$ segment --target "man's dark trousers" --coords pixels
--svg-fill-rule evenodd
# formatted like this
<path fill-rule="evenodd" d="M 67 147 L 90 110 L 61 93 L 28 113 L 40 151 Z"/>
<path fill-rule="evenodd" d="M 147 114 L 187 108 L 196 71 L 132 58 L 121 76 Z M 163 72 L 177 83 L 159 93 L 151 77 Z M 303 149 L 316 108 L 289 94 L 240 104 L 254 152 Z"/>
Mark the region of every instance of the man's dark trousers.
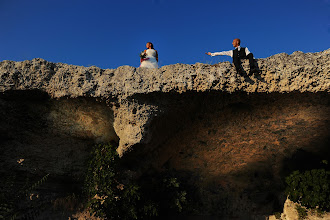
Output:
<path fill-rule="evenodd" d="M 241 59 L 249 59 L 250 70 L 255 68 L 254 62 L 253 55 L 254 54 L 250 53 L 247 55 L 246 56 L 245 50 L 246 49 L 242 47 L 240 51 L 238 51 L 238 49 L 233 50 L 233 62 L 237 71 L 239 71 L 241 68 Z"/>

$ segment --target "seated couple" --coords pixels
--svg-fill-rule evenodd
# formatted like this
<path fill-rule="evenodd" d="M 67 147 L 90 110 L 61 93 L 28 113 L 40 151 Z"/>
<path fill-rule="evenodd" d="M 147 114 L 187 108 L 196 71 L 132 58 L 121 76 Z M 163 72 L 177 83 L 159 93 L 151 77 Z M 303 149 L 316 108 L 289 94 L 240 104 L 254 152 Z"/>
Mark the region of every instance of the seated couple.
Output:
<path fill-rule="evenodd" d="M 257 73 L 259 72 L 254 61 L 253 54 L 247 49 L 249 48 L 240 47 L 240 39 L 235 38 L 232 43 L 232 44 L 235 48 L 234 50 L 219 52 L 212 53 L 208 52 L 205 54 L 212 56 L 223 55 L 227 55 L 232 57 L 233 58 L 233 62 L 237 72 L 238 73 L 242 76 L 246 75 L 245 74 L 244 71 L 241 66 L 241 59 L 249 59 L 250 69 L 249 75 L 252 75 L 253 73 Z M 140 67 L 153 68 L 158 68 L 158 53 L 154 48 L 152 43 L 148 42 L 146 45 L 147 49 L 143 51 L 140 55 L 141 59 L 140 60 Z"/>

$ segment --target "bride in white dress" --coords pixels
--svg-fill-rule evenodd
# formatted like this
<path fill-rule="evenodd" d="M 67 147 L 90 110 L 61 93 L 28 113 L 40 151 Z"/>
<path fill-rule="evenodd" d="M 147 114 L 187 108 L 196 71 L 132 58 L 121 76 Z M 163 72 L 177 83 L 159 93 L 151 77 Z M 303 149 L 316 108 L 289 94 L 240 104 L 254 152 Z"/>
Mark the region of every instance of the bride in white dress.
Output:
<path fill-rule="evenodd" d="M 149 41 L 146 45 L 147 48 L 148 49 L 144 50 L 145 56 L 146 54 L 145 58 L 141 58 L 140 61 L 141 62 L 140 67 L 151 68 L 158 68 L 158 54 L 157 50 L 155 50 L 152 43 L 150 42 Z"/>

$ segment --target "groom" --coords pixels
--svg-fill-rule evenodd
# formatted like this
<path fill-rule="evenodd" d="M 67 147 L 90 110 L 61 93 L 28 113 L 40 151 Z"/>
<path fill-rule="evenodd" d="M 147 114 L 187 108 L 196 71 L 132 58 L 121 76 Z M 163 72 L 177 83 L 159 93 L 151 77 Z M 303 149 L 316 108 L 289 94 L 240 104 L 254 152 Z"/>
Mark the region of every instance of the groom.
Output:
<path fill-rule="evenodd" d="M 250 70 L 249 75 L 251 75 L 254 73 L 258 73 L 258 69 L 256 67 L 255 62 L 254 64 L 253 54 L 249 51 L 247 47 L 244 47 L 246 48 L 240 46 L 240 39 L 237 38 L 233 40 L 232 44 L 235 48 L 234 50 L 218 52 L 213 53 L 207 52 L 206 54 L 211 56 L 224 55 L 230 56 L 233 58 L 233 62 L 235 66 L 237 73 L 239 73 L 242 77 L 244 74 L 244 72 L 241 66 L 241 59 L 249 59 Z"/>

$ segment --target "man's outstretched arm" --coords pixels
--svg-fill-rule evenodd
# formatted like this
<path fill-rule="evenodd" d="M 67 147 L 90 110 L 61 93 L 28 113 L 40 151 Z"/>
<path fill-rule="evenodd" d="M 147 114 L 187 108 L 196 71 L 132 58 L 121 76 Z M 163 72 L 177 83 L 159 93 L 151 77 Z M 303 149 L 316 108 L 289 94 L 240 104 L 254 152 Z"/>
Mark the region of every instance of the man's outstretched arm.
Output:
<path fill-rule="evenodd" d="M 233 51 L 231 50 L 229 51 L 216 52 L 214 53 L 208 52 L 205 54 L 212 56 L 224 55 L 231 56 L 232 58 L 233 54 Z"/>

